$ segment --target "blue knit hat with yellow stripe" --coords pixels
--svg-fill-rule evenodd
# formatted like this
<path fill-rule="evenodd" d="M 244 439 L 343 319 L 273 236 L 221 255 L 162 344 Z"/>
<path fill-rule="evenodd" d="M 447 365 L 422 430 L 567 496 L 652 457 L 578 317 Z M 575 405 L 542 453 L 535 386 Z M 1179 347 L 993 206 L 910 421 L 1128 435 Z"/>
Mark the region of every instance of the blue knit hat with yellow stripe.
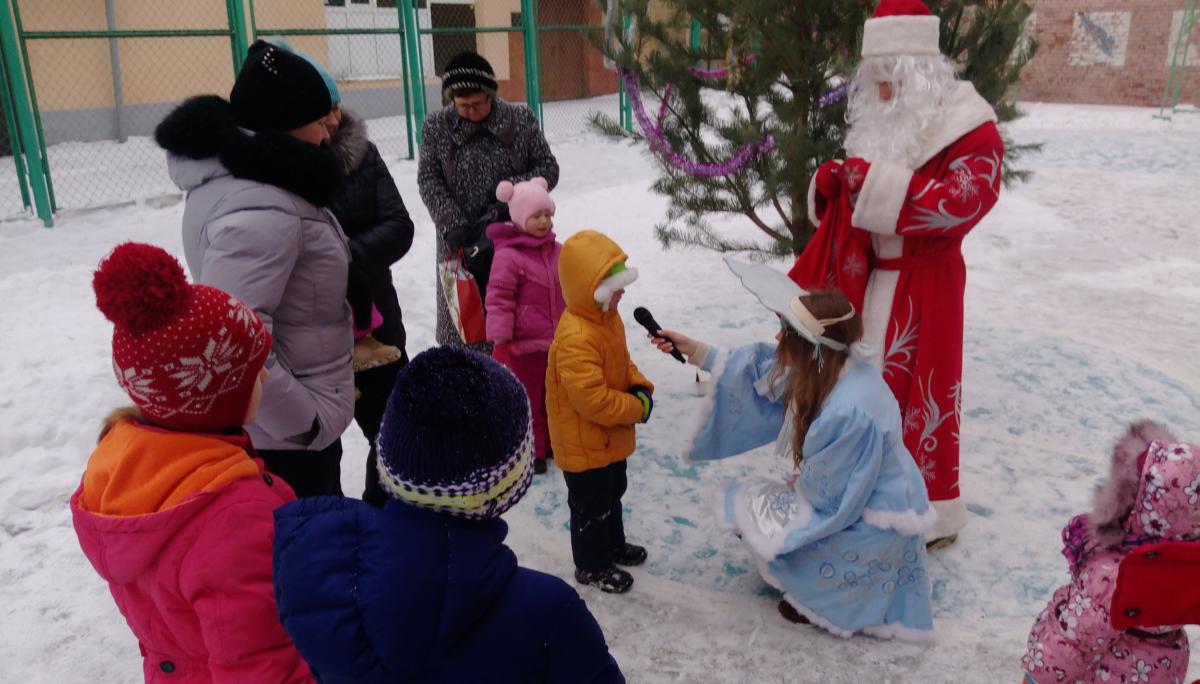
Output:
<path fill-rule="evenodd" d="M 399 372 L 378 436 L 378 472 L 381 484 L 391 497 L 406 504 L 473 519 L 496 518 L 520 501 L 531 483 L 534 444 L 530 408 L 524 388 L 509 370 L 481 353 L 444 345 L 419 354 Z"/>

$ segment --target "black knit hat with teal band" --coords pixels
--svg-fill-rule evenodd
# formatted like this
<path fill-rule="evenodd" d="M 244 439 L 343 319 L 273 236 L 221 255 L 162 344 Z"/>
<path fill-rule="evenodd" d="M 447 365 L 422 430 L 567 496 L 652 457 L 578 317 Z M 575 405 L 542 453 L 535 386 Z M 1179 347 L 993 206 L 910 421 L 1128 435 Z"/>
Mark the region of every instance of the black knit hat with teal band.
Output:
<path fill-rule="evenodd" d="M 392 498 L 407 504 L 474 519 L 496 518 L 517 503 L 527 490 L 532 477 L 533 432 L 529 404 L 524 388 L 509 370 L 485 355 L 445 345 L 421 353 L 399 372 L 378 437 L 380 483 Z"/>

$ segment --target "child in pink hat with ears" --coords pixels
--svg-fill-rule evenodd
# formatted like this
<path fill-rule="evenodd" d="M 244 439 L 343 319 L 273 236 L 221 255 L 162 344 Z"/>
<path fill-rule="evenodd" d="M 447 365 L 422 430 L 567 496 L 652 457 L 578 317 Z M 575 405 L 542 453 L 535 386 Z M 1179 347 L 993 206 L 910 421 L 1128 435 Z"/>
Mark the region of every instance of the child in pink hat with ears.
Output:
<path fill-rule="evenodd" d="M 535 473 L 545 473 L 550 441 L 544 395 L 548 353 L 559 321 L 566 307 L 558 275 L 558 264 L 561 247 L 552 229 L 555 205 L 549 194 L 547 181 L 539 176 L 516 184 L 503 180 L 497 186 L 496 195 L 499 200 L 508 204 L 511 221 L 491 224 L 486 233 L 496 246 L 488 287 L 486 330 L 488 339 L 494 346 L 493 358 L 511 369 L 527 391 L 533 418 L 535 445 Z"/>

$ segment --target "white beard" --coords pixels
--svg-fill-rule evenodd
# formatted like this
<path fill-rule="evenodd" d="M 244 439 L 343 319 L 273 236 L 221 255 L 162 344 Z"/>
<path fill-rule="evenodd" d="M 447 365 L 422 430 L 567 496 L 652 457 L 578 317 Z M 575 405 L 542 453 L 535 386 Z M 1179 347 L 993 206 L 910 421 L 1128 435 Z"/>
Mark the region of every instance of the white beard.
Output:
<path fill-rule="evenodd" d="M 855 120 L 848 130 L 845 142 L 847 154 L 852 157 L 860 157 L 872 162 L 890 162 L 913 170 L 919 165 L 924 147 L 925 132 L 930 126 L 931 120 L 939 118 L 938 111 L 917 113 L 898 106 L 892 106 L 880 100 L 858 113 Z"/>
<path fill-rule="evenodd" d="M 851 84 L 847 114 L 848 128 L 844 145 L 849 156 L 860 157 L 872 162 L 890 162 L 913 170 L 925 161 L 927 141 L 931 133 L 940 127 L 944 112 L 943 103 L 955 82 L 954 66 L 943 57 L 886 57 L 865 59 L 859 67 Z M 885 102 L 879 98 L 878 85 L 881 81 L 893 84 L 893 98 Z"/>

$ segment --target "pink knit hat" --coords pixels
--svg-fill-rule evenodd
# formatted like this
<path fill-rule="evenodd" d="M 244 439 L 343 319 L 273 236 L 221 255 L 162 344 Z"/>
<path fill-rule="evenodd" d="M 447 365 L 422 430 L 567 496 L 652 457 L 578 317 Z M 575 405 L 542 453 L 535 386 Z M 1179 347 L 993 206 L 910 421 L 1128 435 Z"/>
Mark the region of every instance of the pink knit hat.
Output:
<path fill-rule="evenodd" d="M 534 177 L 528 181 L 520 182 L 515 185 L 509 181 L 501 181 L 496 188 L 496 198 L 508 204 L 511 218 L 513 223 L 524 230 L 527 219 L 542 210 L 548 210 L 552 216 L 555 211 L 555 202 L 549 197 L 548 184 L 544 178 Z"/>

